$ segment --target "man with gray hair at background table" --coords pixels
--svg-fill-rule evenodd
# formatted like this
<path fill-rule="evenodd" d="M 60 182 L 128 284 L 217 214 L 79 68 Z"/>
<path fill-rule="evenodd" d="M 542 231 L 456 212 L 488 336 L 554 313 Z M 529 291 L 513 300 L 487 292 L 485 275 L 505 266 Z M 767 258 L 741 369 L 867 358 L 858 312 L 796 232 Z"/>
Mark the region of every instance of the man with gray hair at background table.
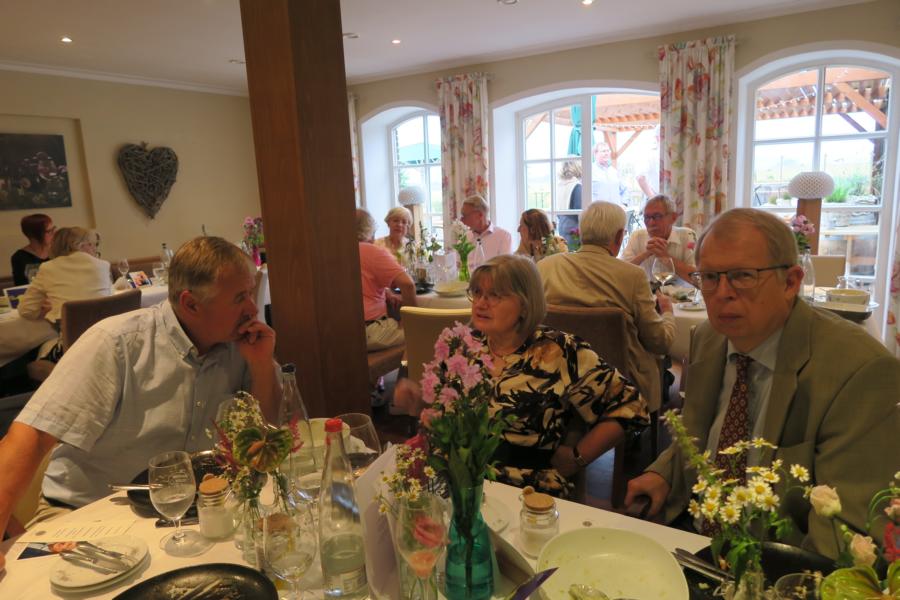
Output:
<path fill-rule="evenodd" d="M 259 401 L 264 415 L 272 421 L 276 416 L 281 392 L 274 360 L 275 332 L 256 319 L 257 308 L 254 302 L 255 269 L 248 257 L 226 239 L 201 236 L 180 247 L 169 268 L 169 299 L 157 305 L 109 318 L 94 325 L 72 346 L 20 414 L 0 443 L 0 530 L 5 530 L 11 511 L 48 452 L 54 450 L 43 480 L 41 503 L 36 520 L 50 518 L 108 495 L 108 483 L 126 483 L 147 467 L 148 460 L 157 453 L 170 450 L 197 451 L 213 447 L 206 432 L 220 405 L 240 390 L 249 390 Z"/>
<path fill-rule="evenodd" d="M 778 446 L 777 450 L 762 449 L 745 456 L 747 465 L 768 465 L 774 459 L 808 468 L 813 485 L 826 484 L 835 488 L 841 499 L 841 518 L 859 531 L 865 531 L 869 501 L 876 491 L 886 486 L 900 465 L 900 362 L 862 328 L 824 310 L 811 307 L 797 297 L 803 278 L 793 233 L 776 215 L 755 209 L 734 209 L 717 216 L 698 241 L 697 269 L 692 278 L 706 300 L 709 321 L 699 326 L 692 340 L 683 418 L 688 433 L 697 439 L 700 450 L 709 449 L 722 468 L 732 468 L 726 456 L 716 453 L 741 440 L 760 437 Z M 664 522 L 691 526 L 684 513 L 696 476 L 677 447 L 670 447 L 640 476 L 629 482 L 626 505 L 642 494 L 651 498 L 650 515 L 661 514 Z M 800 493 L 775 490 L 782 499 L 781 510 L 793 520 L 794 532 L 787 541 L 835 558 L 838 553 L 831 520 L 816 513 Z M 743 477 L 745 465 L 736 465 L 734 476 Z"/>

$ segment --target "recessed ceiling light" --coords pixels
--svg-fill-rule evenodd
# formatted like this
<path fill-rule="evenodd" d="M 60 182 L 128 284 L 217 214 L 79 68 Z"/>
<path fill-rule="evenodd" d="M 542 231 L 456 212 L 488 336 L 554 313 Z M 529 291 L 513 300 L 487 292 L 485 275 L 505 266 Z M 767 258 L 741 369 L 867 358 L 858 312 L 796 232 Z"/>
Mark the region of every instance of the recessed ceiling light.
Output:
<path fill-rule="evenodd" d="M 359 38 L 359 34 L 352 32 L 345 32 L 347 33 L 343 33 L 343 38 L 348 39 L 357 39 Z"/>
<path fill-rule="evenodd" d="M 399 39 L 393 39 L 391 42 L 392 44 L 397 45 L 401 44 L 401 40 Z"/>
<path fill-rule="evenodd" d="M 62 36 L 64 37 L 61 37 L 60 42 L 68 44 L 73 42 L 73 41 L 70 37 L 66 36 Z"/>
<path fill-rule="evenodd" d="M 246 64 L 246 61 L 242 59 L 229 59 L 228 63 L 232 64 L 236 64 L 241 65 Z"/>
<path fill-rule="evenodd" d="M 500 4 L 507 5 L 514 5 L 518 3 L 518 0 L 498 0 L 496 1 Z"/>
<path fill-rule="evenodd" d="M 589 6 L 593 4 L 594 0 L 581 0 L 581 3 L 585 6 Z"/>

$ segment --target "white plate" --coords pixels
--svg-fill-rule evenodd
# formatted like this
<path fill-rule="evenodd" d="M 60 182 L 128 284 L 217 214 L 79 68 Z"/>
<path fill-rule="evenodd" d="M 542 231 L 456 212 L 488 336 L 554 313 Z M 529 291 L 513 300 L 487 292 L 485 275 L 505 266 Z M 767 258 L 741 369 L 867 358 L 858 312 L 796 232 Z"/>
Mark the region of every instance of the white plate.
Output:
<path fill-rule="evenodd" d="M 511 512 L 508 506 L 504 504 L 499 500 L 490 496 L 485 496 L 485 500 L 482 505 L 482 517 L 489 528 L 496 533 L 500 533 L 508 527 L 511 519 Z"/>
<path fill-rule="evenodd" d="M 652 539 L 630 531 L 604 528 L 583 528 L 562 533 L 550 540 L 543 548 L 538 560 L 536 572 L 552 567 L 559 568 L 541 587 L 541 596 L 546 600 L 571 600 L 568 591 L 572 584 L 592 585 L 612 598 L 625 597 L 640 600 L 688 600 L 689 593 L 684 574 L 671 554 Z"/>
<path fill-rule="evenodd" d="M 50 573 L 50 583 L 61 590 L 73 592 L 91 591 L 111 585 L 129 576 L 142 562 L 147 555 L 149 550 L 146 542 L 133 536 L 115 536 L 97 540 L 93 542 L 97 546 L 127 555 L 135 565 L 127 571 L 115 573 L 102 573 L 87 566 L 81 566 L 59 557 Z"/>
<path fill-rule="evenodd" d="M 676 304 L 676 307 L 682 310 L 689 311 L 705 311 L 706 309 L 705 304 L 694 304 L 691 302 L 683 302 Z"/>
<path fill-rule="evenodd" d="M 686 300 L 691 298 L 694 294 L 695 288 L 690 286 L 684 286 L 666 285 L 659 289 L 664 294 L 672 298 L 679 300 Z"/>
<path fill-rule="evenodd" d="M 468 288 L 468 282 L 456 281 L 440 282 L 434 286 L 434 292 L 441 296 L 456 297 L 465 295 Z"/>

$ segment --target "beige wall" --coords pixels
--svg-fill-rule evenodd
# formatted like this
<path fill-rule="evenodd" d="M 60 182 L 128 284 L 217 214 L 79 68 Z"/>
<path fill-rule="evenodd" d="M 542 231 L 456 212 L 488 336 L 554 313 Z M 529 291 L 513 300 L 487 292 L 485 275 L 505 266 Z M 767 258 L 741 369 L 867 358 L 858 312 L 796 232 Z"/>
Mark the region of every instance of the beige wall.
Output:
<path fill-rule="evenodd" d="M 492 74 L 487 88 L 490 101 L 494 105 L 543 87 L 552 89 L 566 82 L 636 81 L 657 82 L 657 67 L 656 48 L 662 44 L 732 34 L 737 35 L 736 66 L 738 70 L 771 53 L 794 46 L 832 40 L 856 40 L 900 48 L 900 0 L 880 0 L 873 2 L 641 39 L 586 47 L 570 50 L 495 62 L 469 65 L 422 74 L 383 80 L 351 86 L 350 90 L 357 95 L 357 113 L 362 120 L 383 107 L 400 102 L 416 101 L 435 105 L 437 98 L 433 83 L 436 78 L 465 72 L 480 71 Z"/>
<path fill-rule="evenodd" d="M 72 169 L 73 207 L 47 211 L 58 226 L 76 225 L 96 228 L 102 237 L 101 252 L 106 260 L 157 254 L 163 241 L 174 247 L 201 233 L 201 224 L 205 224 L 208 233 L 239 240 L 243 217 L 260 213 L 248 98 L 4 71 L 0 71 L 0 132 L 27 133 L 60 133 L 65 134 L 67 159 Z M 155 219 L 148 218 L 129 195 L 115 161 L 117 152 L 123 144 L 147 141 L 150 147 L 170 146 L 180 158 L 177 180 Z M 18 229 L 21 217 L 34 211 L 0 211 L 0 276 L 10 273 L 9 254 L 26 242 Z"/>

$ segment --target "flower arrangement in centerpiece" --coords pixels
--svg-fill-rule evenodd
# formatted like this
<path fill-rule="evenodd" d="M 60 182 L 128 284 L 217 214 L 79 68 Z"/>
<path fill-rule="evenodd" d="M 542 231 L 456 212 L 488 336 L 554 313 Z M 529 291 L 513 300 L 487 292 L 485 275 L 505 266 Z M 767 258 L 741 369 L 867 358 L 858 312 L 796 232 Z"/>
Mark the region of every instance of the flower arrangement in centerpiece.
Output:
<path fill-rule="evenodd" d="M 265 239 L 263 230 L 262 217 L 256 217 L 254 218 L 249 216 L 244 218 L 243 226 L 244 236 L 242 242 L 248 252 L 253 258 L 258 267 L 261 263 L 260 250 L 265 244 Z"/>
<path fill-rule="evenodd" d="M 559 243 L 559 239 L 553 231 L 548 235 L 543 237 L 541 242 L 542 246 L 542 257 L 544 257 L 559 253 L 563 251 Z"/>
<path fill-rule="evenodd" d="M 457 322 L 453 328 L 445 328 L 435 343 L 435 359 L 426 365 L 421 383 L 423 400 L 426 405 L 420 416 L 429 448 L 428 463 L 449 482 L 453 507 L 453 515 L 447 559 L 447 584 L 445 594 L 450 600 L 462 598 L 489 598 L 493 588 L 493 576 L 491 564 L 491 547 L 487 529 L 481 516 L 482 486 L 485 478 L 494 479 L 492 457 L 501 441 L 501 432 L 509 425 L 509 420 L 490 415 L 490 400 L 492 393 L 491 372 L 493 364 L 488 347 L 473 336 L 470 328 Z"/>
<path fill-rule="evenodd" d="M 224 475 L 230 482 L 233 492 L 244 505 L 244 527 L 251 530 L 260 519 L 259 496 L 269 477 L 273 477 L 276 485 L 276 502 L 287 503 L 290 490 L 289 478 L 281 470 L 281 466 L 292 452 L 299 450 L 302 445 L 299 429 L 299 419 L 295 418 L 285 427 L 279 428 L 266 423 L 257 400 L 251 395 L 242 391 L 237 393 L 232 401 L 221 412 L 221 417 L 214 424 L 216 439 L 214 450 L 216 459 L 224 468 Z M 250 541 L 245 537 L 245 546 Z"/>
<path fill-rule="evenodd" d="M 841 567 L 826 577 L 822 583 L 821 596 L 823 600 L 865 600 L 882 598 L 896 600 L 900 599 L 900 471 L 897 471 L 888 487 L 877 492 L 869 502 L 865 531 L 858 531 L 840 517 L 842 507 L 836 489 L 823 485 L 814 487 L 809 499 L 818 515 L 831 519 L 841 550 L 837 563 Z M 869 534 L 880 519 L 886 520 L 883 536 L 883 548 L 877 545 Z M 887 574 L 883 580 L 879 574 Z"/>
<path fill-rule="evenodd" d="M 580 227 L 576 227 L 569 230 L 571 240 L 571 244 L 569 246 L 569 250 L 573 252 L 579 250 L 582 244 L 580 234 Z"/>
<path fill-rule="evenodd" d="M 809 237 L 815 234 L 815 226 L 805 215 L 799 214 L 791 218 L 790 225 L 792 231 L 796 239 L 797 245 L 801 253 L 810 248 L 811 245 Z"/>
<path fill-rule="evenodd" d="M 419 239 L 411 238 L 407 242 L 405 246 L 405 251 L 407 258 L 410 263 L 420 262 L 433 262 L 435 252 L 441 249 L 441 246 L 432 232 L 425 227 L 423 222 L 419 221 Z"/>
<path fill-rule="evenodd" d="M 679 414 L 671 410 L 665 414 L 667 425 L 689 464 L 697 472 L 697 482 L 691 490 L 697 497 L 690 500 L 687 512 L 696 519 L 701 518 L 715 525 L 711 545 L 712 554 L 716 561 L 725 563 L 738 583 L 738 588 L 745 587 L 745 597 L 761 597 L 763 582 L 761 565 L 762 542 L 771 530 L 779 540 L 790 533 L 792 526 L 790 518 L 779 515 L 780 499 L 773 487 L 784 480 L 786 493 L 794 488 L 801 488 L 806 496 L 813 489 L 806 485 L 810 477 L 808 470 L 800 465 L 791 465 L 787 470 L 778 458 L 769 466 L 747 466 L 746 471 L 746 483 L 733 479 L 723 479 L 724 470 L 717 467 L 711 451 L 700 452 L 685 427 Z M 761 438 L 739 442 L 718 452 L 735 462 L 741 454 L 752 450 L 775 449 L 774 445 Z"/>
<path fill-rule="evenodd" d="M 455 240 L 450 247 L 458 253 L 460 261 L 459 277 L 460 281 L 469 281 L 468 255 L 475 249 L 474 244 L 467 237 L 468 228 L 462 222 L 457 220 L 451 226 L 451 239 Z"/>

